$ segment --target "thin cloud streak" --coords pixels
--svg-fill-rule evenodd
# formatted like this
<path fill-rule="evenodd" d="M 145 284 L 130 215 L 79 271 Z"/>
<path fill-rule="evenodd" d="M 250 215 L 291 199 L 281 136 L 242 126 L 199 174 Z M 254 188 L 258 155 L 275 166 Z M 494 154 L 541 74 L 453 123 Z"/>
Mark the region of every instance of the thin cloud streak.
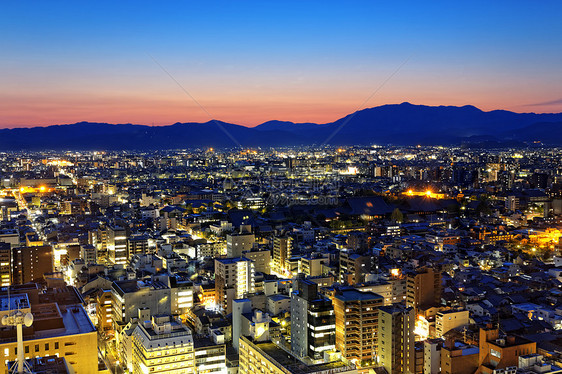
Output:
<path fill-rule="evenodd" d="M 562 103 L 562 99 L 559 99 L 550 101 L 535 103 L 520 105 L 523 106 L 529 107 L 542 106 L 557 105 L 561 105 Z"/>

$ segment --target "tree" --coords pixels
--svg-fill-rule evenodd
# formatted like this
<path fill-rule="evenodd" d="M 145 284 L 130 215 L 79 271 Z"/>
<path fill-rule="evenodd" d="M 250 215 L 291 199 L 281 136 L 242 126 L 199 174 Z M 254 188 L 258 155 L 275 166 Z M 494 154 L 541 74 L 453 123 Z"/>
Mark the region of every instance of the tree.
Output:
<path fill-rule="evenodd" d="M 398 209 L 400 208 L 395 208 L 391 215 L 391 220 L 395 222 L 399 223 L 403 222 L 404 218 L 402 212 Z"/>

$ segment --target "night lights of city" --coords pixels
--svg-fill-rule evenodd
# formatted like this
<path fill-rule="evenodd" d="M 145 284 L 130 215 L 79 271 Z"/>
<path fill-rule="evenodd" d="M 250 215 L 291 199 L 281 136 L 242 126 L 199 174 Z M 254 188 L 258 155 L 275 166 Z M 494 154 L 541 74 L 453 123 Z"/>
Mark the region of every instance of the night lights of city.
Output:
<path fill-rule="evenodd" d="M 151 1 L 41 2 L 5 2 L 0 9 L 0 348 L 5 373 L 67 374 L 108 373 L 157 374 L 539 374 L 562 373 L 562 24 L 561 1 L 431 2 L 327 1 L 239 2 Z"/>

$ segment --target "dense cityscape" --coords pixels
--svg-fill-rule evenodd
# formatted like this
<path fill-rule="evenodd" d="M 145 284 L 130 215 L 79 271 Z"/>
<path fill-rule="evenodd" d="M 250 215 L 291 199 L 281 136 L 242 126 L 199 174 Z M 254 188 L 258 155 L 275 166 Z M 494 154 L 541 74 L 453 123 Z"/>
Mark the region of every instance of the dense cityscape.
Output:
<path fill-rule="evenodd" d="M 317 374 L 354 373 L 562 373 L 562 228 L 562 150 L 537 146 L 528 148 L 491 150 L 443 147 L 344 147 L 253 149 L 208 149 L 153 152 L 25 152 L 0 154 L 0 271 L 3 324 L 0 346 L 7 367 L 18 358 L 17 326 L 23 331 L 19 349 L 34 372 L 119 373 L 272 373 Z"/>

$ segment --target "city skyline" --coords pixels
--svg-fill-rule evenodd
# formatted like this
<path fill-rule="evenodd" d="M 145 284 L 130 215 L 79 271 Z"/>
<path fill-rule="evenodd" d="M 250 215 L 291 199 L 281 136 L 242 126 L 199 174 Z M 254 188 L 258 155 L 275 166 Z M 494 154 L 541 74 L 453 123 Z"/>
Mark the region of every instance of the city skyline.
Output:
<path fill-rule="evenodd" d="M 551 46 L 559 44 L 562 28 L 557 19 L 561 5 L 555 2 L 473 3 L 469 5 L 404 3 L 400 6 L 362 2 L 347 6 L 331 2 L 302 4 L 287 2 L 280 4 L 245 3 L 179 4 L 121 3 L 117 6 L 105 2 L 71 7 L 62 2 L 55 4 L 7 4 L 0 18 L 1 45 L 5 56 L 0 63 L 2 86 L 0 90 L 0 128 L 41 126 L 85 121 L 163 125 L 179 122 L 206 122 L 212 118 L 251 127 L 269 120 L 326 123 L 363 108 L 402 102 L 427 105 L 473 105 L 485 111 L 501 109 L 517 112 L 562 112 L 562 76 L 559 72 L 562 52 Z"/>

